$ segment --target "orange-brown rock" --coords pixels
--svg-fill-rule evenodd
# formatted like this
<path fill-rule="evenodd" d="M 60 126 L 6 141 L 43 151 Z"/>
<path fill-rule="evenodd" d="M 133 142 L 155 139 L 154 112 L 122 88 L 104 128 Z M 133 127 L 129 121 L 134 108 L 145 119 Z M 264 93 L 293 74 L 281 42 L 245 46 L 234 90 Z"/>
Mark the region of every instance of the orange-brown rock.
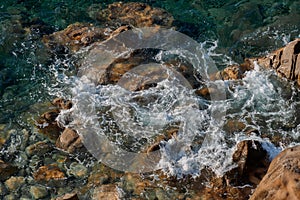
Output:
<path fill-rule="evenodd" d="M 110 25 L 115 26 L 119 24 L 122 25 L 131 25 L 135 27 L 148 27 L 157 25 L 167 27 L 171 27 L 173 22 L 173 18 L 171 14 L 162 9 L 158 8 L 153 8 L 148 5 L 144 3 L 132 2 L 126 3 L 118 2 L 109 5 L 107 9 L 102 10 L 96 17 L 97 20 L 106 22 L 108 21 Z"/>
<path fill-rule="evenodd" d="M 217 73 L 211 75 L 210 78 L 212 80 L 237 80 L 242 78 L 243 76 L 244 71 L 242 71 L 242 68 L 240 66 L 236 65 L 231 65 L 233 66 L 229 66 L 222 70 L 217 72 Z"/>
<path fill-rule="evenodd" d="M 253 200 L 262 200 L 260 199 L 269 200 L 281 200 L 285 199 L 294 200 L 300 199 L 300 146 L 294 146 L 296 147 L 289 148 L 280 153 L 271 163 L 267 172 L 263 179 L 258 186 L 254 193 L 250 199 Z"/>
<path fill-rule="evenodd" d="M 52 104 L 56 106 L 60 109 L 66 110 L 64 109 L 70 109 L 72 106 L 72 102 L 70 100 L 66 100 L 62 98 L 55 98 L 52 102 Z"/>
<path fill-rule="evenodd" d="M 69 128 L 66 128 L 63 132 L 59 137 L 56 142 L 56 147 L 57 147 L 64 150 L 65 151 L 70 152 L 68 153 L 72 153 L 74 152 L 76 148 L 80 148 L 82 146 L 82 142 L 81 138 L 76 131 L 73 130 Z"/>
<path fill-rule="evenodd" d="M 57 180 L 61 180 L 66 178 L 64 173 L 60 170 L 56 164 L 50 164 L 52 165 L 42 166 L 35 172 L 33 174 L 34 179 L 38 181 L 42 181 Z"/>
<path fill-rule="evenodd" d="M 65 29 L 43 37 L 43 42 L 51 49 L 60 52 L 68 52 L 66 51 L 74 52 L 78 51 L 81 47 L 84 47 L 89 45 L 94 42 L 98 41 L 102 41 L 108 38 L 110 34 L 105 34 L 107 29 L 95 27 L 94 25 L 90 24 L 75 23 L 70 25 Z"/>
<path fill-rule="evenodd" d="M 284 47 L 277 50 L 271 53 L 264 57 L 255 59 L 251 59 L 252 64 L 253 66 L 255 62 L 259 65 L 265 68 L 270 68 L 276 70 L 277 74 L 282 77 L 286 78 L 290 80 L 296 81 L 300 87 L 300 39 L 297 39 L 289 43 Z"/>
<path fill-rule="evenodd" d="M 16 173 L 18 169 L 17 167 L 13 166 L 10 164 L 6 163 L 1 160 L 0 161 L 0 181 L 3 181 L 7 179 L 12 175 Z"/>

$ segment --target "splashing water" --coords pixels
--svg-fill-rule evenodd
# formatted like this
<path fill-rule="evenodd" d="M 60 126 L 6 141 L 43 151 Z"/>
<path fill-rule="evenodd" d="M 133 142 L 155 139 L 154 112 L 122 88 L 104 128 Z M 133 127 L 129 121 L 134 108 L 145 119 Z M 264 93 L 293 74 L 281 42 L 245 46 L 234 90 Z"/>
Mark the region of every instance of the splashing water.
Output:
<path fill-rule="evenodd" d="M 299 142 L 295 136 L 298 131 L 295 118 L 296 114 L 297 101 L 290 101 L 298 98 L 292 86 L 277 79 L 273 72 L 260 70 L 258 67 L 253 71 L 247 73 L 240 83 L 232 81 L 211 81 L 207 78 L 215 66 L 203 49 L 199 49 L 199 44 L 191 51 L 197 51 L 198 54 L 187 53 L 185 48 L 179 45 L 175 45 L 176 49 L 160 51 L 152 58 L 157 62 L 139 65 L 129 70 L 118 80 L 117 84 L 98 84 L 97 81 L 102 80 L 108 66 L 117 58 L 128 57 L 135 47 L 131 48 L 129 53 L 125 48 L 128 43 L 121 43 L 122 55 L 119 51 L 103 44 L 97 47 L 109 47 L 105 51 L 88 49 L 88 55 L 84 62 L 84 67 L 79 70 L 78 76 L 72 77 L 72 100 L 74 104 L 73 108 L 59 117 L 63 124 L 66 117 L 74 119 L 71 123 L 64 125 L 77 129 L 84 139 L 84 144 L 91 153 L 102 162 L 115 169 L 136 172 L 144 172 L 162 169 L 165 173 L 179 177 L 186 175 L 199 176 L 202 169 L 208 167 L 220 176 L 237 165 L 232 161 L 232 156 L 239 142 L 245 140 L 259 140 L 272 159 L 285 146 L 291 143 L 277 142 L 273 140 L 272 135 L 279 134 L 290 141 Z M 221 92 L 211 95 L 211 101 L 195 94 L 194 89 L 182 75 L 166 66 L 166 55 L 179 55 L 192 63 L 195 70 L 203 76 L 198 84 L 216 88 Z M 254 132 L 247 134 L 242 131 L 228 134 L 224 128 L 227 119 L 237 119 L 241 121 L 248 127 L 258 130 L 258 133 Z M 136 85 L 149 79 L 152 86 L 145 89 L 137 89 Z M 158 143 L 159 150 L 145 153 L 148 147 L 157 142 L 157 138 L 161 138 Z M 121 42 L 127 37 L 134 38 L 132 31 L 129 35 L 121 35 Z M 167 138 L 166 134 L 172 127 L 177 130 Z M 158 72 L 159 79 L 156 74 L 144 74 L 152 70 Z M 144 40 L 145 35 L 142 31 L 137 35 Z M 191 41 L 185 45 L 190 50 Z M 159 47 L 168 45 L 161 42 Z M 113 41 L 115 47 L 117 39 Z M 148 31 L 146 36 L 150 37 Z M 152 84 L 151 80 L 155 80 Z"/>

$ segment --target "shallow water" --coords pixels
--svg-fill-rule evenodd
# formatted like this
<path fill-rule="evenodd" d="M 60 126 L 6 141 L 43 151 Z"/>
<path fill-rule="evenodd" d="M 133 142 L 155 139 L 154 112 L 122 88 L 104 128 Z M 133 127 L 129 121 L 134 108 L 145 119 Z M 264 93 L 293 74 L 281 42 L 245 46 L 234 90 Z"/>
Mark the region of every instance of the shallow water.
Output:
<path fill-rule="evenodd" d="M 160 144 L 160 148 L 154 155 L 154 163 L 147 163 L 148 169 L 136 165 L 145 157 L 135 158 L 136 154 L 129 154 L 134 158 L 130 165 L 121 165 L 135 171 L 149 171 L 160 168 L 167 174 L 181 177 L 186 175 L 199 176 L 203 168 L 208 167 L 218 175 L 222 175 L 234 167 L 231 158 L 238 142 L 253 139 L 261 142 L 272 158 L 282 149 L 299 143 L 300 131 L 299 123 L 300 117 L 297 111 L 300 105 L 298 88 L 291 83 L 278 78 L 273 71 L 267 71 L 258 67 L 254 71 L 248 72 L 239 84 L 232 81 L 212 81 L 205 79 L 199 81 L 199 85 L 223 88 L 226 95 L 219 99 L 208 100 L 195 95 L 192 86 L 185 82 L 181 76 L 160 66 L 152 67 L 166 76 L 174 76 L 178 78 L 160 81 L 157 85 L 146 90 L 132 92 L 125 87 L 127 78 L 116 85 L 95 85 L 90 75 L 84 76 L 84 70 L 77 75 L 75 58 L 65 55 L 50 55 L 41 40 L 42 36 L 62 29 L 75 22 L 89 22 L 101 26 L 106 26 L 95 20 L 94 15 L 97 9 L 104 7 L 114 1 L 7 1 L 0 2 L 0 123 L 4 128 L 0 128 L 0 134 L 6 134 L 12 129 L 16 131 L 10 139 L 6 147 L 1 150 L 0 159 L 26 166 L 22 175 L 30 178 L 32 171 L 29 167 L 32 159 L 24 157 L 22 144 L 27 145 L 43 139 L 34 127 L 34 120 L 46 110 L 44 104 L 57 96 L 72 100 L 75 103 L 71 113 L 67 112 L 60 116 L 61 124 L 67 116 L 74 120 L 66 125 L 81 131 L 82 136 L 95 137 L 94 132 L 91 136 L 90 130 L 94 130 L 100 138 L 107 137 L 116 145 L 116 152 L 122 148 L 129 152 L 140 153 L 160 135 L 169 128 L 175 127 L 179 130 L 176 136 Z M 242 62 L 244 58 L 263 55 L 300 36 L 299 27 L 300 1 L 275 2 L 266 0 L 262 1 L 180 1 L 143 1 L 151 5 L 167 9 L 174 17 L 176 30 L 185 34 L 198 43 L 199 55 L 185 54 L 183 45 L 171 51 L 165 51 L 153 58 L 158 63 L 163 63 L 171 55 L 180 55 L 192 63 L 194 68 L 204 77 L 214 68 L 221 69 L 230 64 Z M 93 155 L 117 170 L 123 159 L 113 154 L 107 157 Z M 225 127 L 228 120 L 237 120 L 245 124 L 245 129 L 229 133 Z M 30 139 L 18 138 L 22 130 L 27 130 Z M 68 191 L 72 190 L 72 185 L 81 186 L 80 181 L 72 180 Z M 86 163 L 93 165 L 93 158 L 87 157 Z M 141 66 L 141 71 L 151 68 L 147 66 Z M 48 155 L 53 157 L 60 153 L 54 152 Z M 75 155 L 76 159 L 81 159 L 82 155 Z M 140 75 L 140 71 L 136 69 L 135 74 Z M 51 161 L 40 160 L 39 162 L 46 163 Z M 255 131 L 246 133 L 250 129 Z M 114 159 L 114 163 L 107 162 Z"/>

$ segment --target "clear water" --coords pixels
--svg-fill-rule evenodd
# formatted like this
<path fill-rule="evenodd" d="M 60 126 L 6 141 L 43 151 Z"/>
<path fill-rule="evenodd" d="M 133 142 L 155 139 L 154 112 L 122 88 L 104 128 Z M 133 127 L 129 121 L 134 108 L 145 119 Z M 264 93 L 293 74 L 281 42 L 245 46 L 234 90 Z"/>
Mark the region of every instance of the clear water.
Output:
<path fill-rule="evenodd" d="M 122 149 L 135 153 L 144 151 L 143 147 L 154 142 L 156 137 L 162 134 L 168 126 L 176 126 L 179 130 L 176 136 L 160 144 L 160 150 L 154 155 L 156 163 L 151 163 L 148 170 L 162 168 L 167 174 L 179 177 L 186 175 L 199 176 L 201 169 L 209 166 L 218 176 L 235 167 L 230 158 L 239 141 L 253 139 L 261 142 L 272 158 L 282 149 L 299 143 L 300 131 L 298 109 L 300 105 L 298 87 L 277 77 L 273 71 L 267 71 L 258 67 L 253 71 L 247 73 L 240 83 L 229 81 L 210 81 L 206 79 L 201 84 L 225 87 L 226 97 L 216 100 L 207 100 L 195 95 L 193 90 L 179 79 L 162 80 L 158 85 L 147 90 L 131 92 L 118 85 L 95 85 L 89 76 L 77 75 L 75 59 L 66 55 L 51 56 L 40 40 L 42 36 L 62 29 L 74 22 L 91 22 L 100 26 L 104 25 L 93 19 L 92 14 L 99 5 L 104 7 L 113 1 L 4 1 L 0 2 L 0 124 L 4 124 L 7 129 L 26 129 L 33 135 L 33 121 L 43 112 L 39 105 L 49 101 L 57 96 L 72 100 L 75 104 L 71 111 L 62 114 L 59 118 L 63 124 L 66 116 L 74 120 L 66 125 L 78 129 L 83 136 L 91 131 L 101 138 L 101 134 L 111 140 L 117 147 L 116 151 Z M 247 57 L 263 55 L 300 36 L 299 29 L 299 11 L 297 7 L 300 1 L 288 1 L 280 2 L 251 0 L 247 1 L 166 1 L 143 1 L 152 5 L 166 9 L 174 16 L 177 29 L 199 43 L 198 49 L 201 53 L 193 60 L 194 56 L 184 54 L 186 59 L 192 59 L 197 70 L 206 75 L 213 68 L 221 69 L 230 64 L 240 62 Z M 228 119 L 240 120 L 248 129 L 259 130 L 249 133 L 242 131 L 229 133 L 223 128 Z M 181 54 L 185 48 L 179 48 L 165 54 Z M 41 25 L 39 29 L 25 29 L 31 25 Z M 160 64 L 166 55 L 154 57 Z M 152 100 L 147 104 L 136 100 L 141 98 Z M 297 16 L 288 22 L 283 16 Z M 132 166 L 145 157 L 133 159 Z M 115 162 L 106 164 L 119 168 Z M 111 155 L 105 159 L 117 159 Z M 35 18 L 41 19 L 43 23 L 37 22 Z M 143 170 L 137 167 L 131 170 Z M 129 155 L 135 158 L 136 154 Z"/>

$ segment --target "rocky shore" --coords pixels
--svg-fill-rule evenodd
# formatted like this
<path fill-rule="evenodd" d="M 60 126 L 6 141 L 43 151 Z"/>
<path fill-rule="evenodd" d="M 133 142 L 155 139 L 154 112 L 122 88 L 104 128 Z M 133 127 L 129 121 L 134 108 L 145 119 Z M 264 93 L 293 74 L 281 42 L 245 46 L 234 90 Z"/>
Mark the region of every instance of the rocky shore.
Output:
<path fill-rule="evenodd" d="M 299 199 L 299 146 L 287 148 L 271 161 L 268 154 L 261 142 L 253 140 L 240 141 L 236 146 L 231 159 L 236 166 L 221 177 L 217 176 L 210 168 L 203 169 L 199 177 L 186 176 L 181 178 L 170 176 L 159 170 L 149 173 L 139 174 L 115 170 L 103 164 L 92 156 L 83 144 L 82 134 L 68 125 L 73 119 L 65 119 L 64 124 L 59 123 L 58 117 L 62 113 L 72 112 L 74 104 L 70 100 L 57 97 L 51 102 L 38 105 L 39 113 L 34 120 L 29 120 L 33 128 L 31 134 L 26 130 L 9 129 L 4 125 L 0 127 L 0 146 L 1 150 L 0 165 L 0 198 L 7 199 L 42 199 L 65 200 L 90 199 L 186 199 L 254 199 Z M 89 23 L 76 23 L 69 25 L 66 29 L 52 33 L 44 33 L 41 40 L 47 48 L 43 52 L 49 57 L 64 55 L 76 60 L 76 71 L 78 76 L 86 75 L 91 76 L 102 71 L 95 84 L 99 85 L 118 84 L 124 74 L 150 59 L 155 52 L 151 51 L 136 51 L 125 58 L 118 59 L 108 65 L 97 66 L 98 62 L 90 63 L 96 71 L 89 72 L 82 69 L 85 64 L 86 49 L 94 54 L 102 54 L 98 50 L 93 49 L 93 45 L 106 41 L 127 30 L 131 30 L 135 27 L 153 27 L 158 30 L 162 28 L 172 28 L 174 19 L 171 14 L 160 8 L 155 8 L 143 3 L 113 3 L 103 10 L 93 13 L 96 20 L 107 23 L 107 27 L 102 27 Z M 244 63 L 231 65 L 215 73 L 209 74 L 210 80 L 219 80 L 230 81 L 234 84 L 238 85 L 247 72 L 259 69 L 274 70 L 279 77 L 300 87 L 300 40 L 296 39 L 280 49 L 261 57 L 244 59 Z M 196 81 L 202 78 L 201 74 L 197 74 L 189 63 L 182 63 L 177 60 L 171 60 L 166 64 L 179 78 L 183 77 L 189 81 L 181 84 L 194 90 L 195 94 L 205 99 L 209 99 L 214 89 Z M 148 90 L 161 80 L 166 78 L 168 74 L 152 65 L 145 68 L 149 71 L 136 72 L 153 78 L 152 82 L 147 80 L 135 79 L 123 83 L 124 87 L 131 91 Z M 178 126 L 174 125 L 165 130 L 165 134 L 155 137 L 152 142 L 144 147 L 141 151 L 149 153 L 159 149 L 161 142 L 175 138 L 179 130 Z M 237 119 L 228 119 L 224 126 L 225 132 L 231 134 L 238 132 L 243 132 L 247 135 L 261 131 L 254 129 Z M 33 105 L 31 110 L 36 110 Z"/>

